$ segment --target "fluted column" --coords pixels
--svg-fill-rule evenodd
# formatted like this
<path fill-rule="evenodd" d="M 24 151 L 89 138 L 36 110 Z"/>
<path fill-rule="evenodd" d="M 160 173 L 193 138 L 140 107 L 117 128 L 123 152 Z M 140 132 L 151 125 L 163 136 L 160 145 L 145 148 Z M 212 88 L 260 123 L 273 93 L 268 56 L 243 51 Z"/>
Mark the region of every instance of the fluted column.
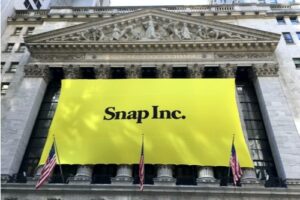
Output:
<path fill-rule="evenodd" d="M 214 178 L 214 174 L 213 169 L 214 168 L 207 166 L 203 167 L 199 167 L 198 169 L 198 172 L 197 185 L 210 186 L 215 186 L 219 184 L 219 182 Z"/>
<path fill-rule="evenodd" d="M 132 172 L 132 166 L 130 165 L 119 165 L 117 169 L 117 172 L 116 177 L 111 178 L 112 185 L 113 184 L 131 184 L 133 183 Z"/>
<path fill-rule="evenodd" d="M 176 180 L 173 176 L 173 166 L 171 165 L 159 165 L 157 169 L 157 177 L 153 180 L 155 185 L 174 185 L 176 184 Z"/>
<path fill-rule="evenodd" d="M 189 77 L 192 78 L 201 78 L 203 77 L 204 69 L 204 65 L 197 64 L 193 64 L 195 65 L 188 66 L 189 72 Z"/>

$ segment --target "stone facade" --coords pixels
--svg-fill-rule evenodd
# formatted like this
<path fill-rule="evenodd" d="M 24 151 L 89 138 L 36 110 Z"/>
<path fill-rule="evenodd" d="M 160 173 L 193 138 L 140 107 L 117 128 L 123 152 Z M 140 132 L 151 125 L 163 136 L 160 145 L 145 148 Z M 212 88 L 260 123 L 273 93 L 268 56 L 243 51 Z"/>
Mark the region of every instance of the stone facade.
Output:
<path fill-rule="evenodd" d="M 278 198 L 283 199 L 297 199 L 300 195 L 300 140 L 299 136 L 300 102 L 300 71 L 295 68 L 291 58 L 300 58 L 299 42 L 293 33 L 300 30 L 298 25 L 289 24 L 285 27 L 276 24 L 276 15 L 290 16 L 299 13 L 300 5 L 274 8 L 269 5 L 227 5 L 225 6 L 210 6 L 142 8 L 90 8 L 56 8 L 40 11 L 17 11 L 16 15 L 8 19 L 8 26 L 2 37 L 2 60 L 5 64 L 2 73 L 2 82 L 10 83 L 7 92 L 2 98 L 2 138 L 1 142 L 2 194 L 2 199 L 119 199 L 151 199 L 155 198 L 178 199 L 216 199 L 220 198 L 229 199 L 242 197 L 252 199 Z M 214 177 L 212 167 L 197 167 L 197 186 L 177 186 L 170 164 L 157 166 L 157 177 L 153 179 L 154 185 L 145 185 L 145 192 L 139 194 L 137 185 L 132 184 L 132 165 L 118 165 L 116 177 L 111 179 L 112 185 L 99 185 L 91 184 L 93 166 L 78 166 L 76 175 L 66 184 L 49 184 L 36 193 L 31 180 L 23 184 L 10 183 L 11 177 L 18 172 L 48 83 L 52 79 L 50 69 L 63 68 L 64 78 L 81 78 L 80 68 L 92 68 L 96 78 L 110 78 L 109 69 L 120 66 L 125 68 L 127 78 L 139 78 L 144 67 L 155 66 L 158 70 L 158 78 L 171 78 L 171 68 L 185 66 L 188 70 L 188 78 L 202 78 L 206 67 L 218 67 L 218 78 L 235 78 L 238 67 L 249 67 L 259 102 L 279 177 L 287 183 L 287 188 L 264 188 L 250 169 L 244 169 L 243 187 L 221 187 Z M 280 32 L 292 32 L 295 44 L 287 45 L 280 37 Z M 7 73 L 10 62 L 20 62 L 15 73 Z M 19 44 L 24 42 L 28 49 L 24 52 L 16 51 Z M 15 43 L 12 52 L 5 52 L 7 43 Z M 30 26 L 35 28 L 34 34 L 23 37 Z M 21 35 L 14 35 L 15 27 L 23 27 Z"/>

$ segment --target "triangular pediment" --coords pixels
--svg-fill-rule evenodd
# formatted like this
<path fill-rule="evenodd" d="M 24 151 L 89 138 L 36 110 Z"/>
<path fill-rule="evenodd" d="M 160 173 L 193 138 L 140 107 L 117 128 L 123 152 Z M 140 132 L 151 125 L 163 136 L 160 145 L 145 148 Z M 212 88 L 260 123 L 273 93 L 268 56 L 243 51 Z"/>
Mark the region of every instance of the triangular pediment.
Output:
<path fill-rule="evenodd" d="M 134 43 L 164 43 L 168 42 L 173 43 L 203 43 L 207 42 L 214 43 L 222 43 L 230 41 L 255 42 L 255 41 L 274 42 L 278 43 L 279 35 L 274 33 L 266 32 L 248 28 L 205 19 L 200 17 L 187 16 L 180 14 L 176 14 L 161 10 L 145 9 L 133 13 L 121 15 L 114 17 L 86 23 L 48 32 L 30 36 L 25 39 L 26 43 L 31 44 L 62 44 L 67 43 L 78 44 L 95 43 L 99 44 Z"/>

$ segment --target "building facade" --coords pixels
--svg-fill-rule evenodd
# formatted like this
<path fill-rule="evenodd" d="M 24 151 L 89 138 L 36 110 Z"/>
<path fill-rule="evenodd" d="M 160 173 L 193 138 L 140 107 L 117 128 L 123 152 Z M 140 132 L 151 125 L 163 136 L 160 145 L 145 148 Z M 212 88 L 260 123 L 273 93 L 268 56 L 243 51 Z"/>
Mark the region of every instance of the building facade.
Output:
<path fill-rule="evenodd" d="M 89 7 L 56 7 L 44 10 L 17 10 L 15 15 L 8 18 L 8 25 L 2 36 L 1 84 L 2 104 L 1 176 L 2 184 L 2 199 L 179 199 L 229 199 L 238 198 L 261 199 L 299 199 L 300 193 L 300 58 L 300 42 L 299 5 L 260 5 L 236 4 L 232 5 L 147 7 L 113 7 L 109 8 Z M 234 187 L 228 177 L 228 169 L 223 167 L 205 166 L 196 166 L 146 165 L 145 191 L 138 192 L 138 165 L 103 165 L 85 166 L 73 165 L 63 166 L 64 178 L 62 179 L 57 168 L 46 186 L 35 192 L 34 186 L 41 171 L 37 166 L 58 101 L 60 92 L 60 80 L 65 79 L 114 79 L 117 78 L 235 78 L 237 95 L 244 133 L 255 165 L 255 169 L 243 169 L 243 176 L 239 187 Z"/>

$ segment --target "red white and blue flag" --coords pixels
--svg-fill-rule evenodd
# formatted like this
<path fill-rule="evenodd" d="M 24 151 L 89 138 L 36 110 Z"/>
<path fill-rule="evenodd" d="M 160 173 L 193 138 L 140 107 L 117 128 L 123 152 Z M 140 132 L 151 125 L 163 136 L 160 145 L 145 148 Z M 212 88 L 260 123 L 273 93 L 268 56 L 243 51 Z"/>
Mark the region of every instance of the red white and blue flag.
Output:
<path fill-rule="evenodd" d="M 236 185 L 239 180 L 240 180 L 242 175 L 242 171 L 239 164 L 238 159 L 234 145 L 233 143 L 232 145 L 230 161 L 231 171 L 232 169 L 233 181 L 234 185 Z"/>
<path fill-rule="evenodd" d="M 139 173 L 140 187 L 140 191 L 143 191 L 144 187 L 144 178 L 145 176 L 144 171 L 145 173 L 144 168 L 145 168 L 144 163 L 144 142 L 142 139 L 142 143 L 141 152 L 139 166 Z"/>
<path fill-rule="evenodd" d="M 47 160 L 42 169 L 41 174 L 38 181 L 36 185 L 36 189 L 38 189 L 47 181 L 51 174 L 56 164 L 56 156 L 55 152 L 54 143 L 52 146 L 49 154 Z"/>

